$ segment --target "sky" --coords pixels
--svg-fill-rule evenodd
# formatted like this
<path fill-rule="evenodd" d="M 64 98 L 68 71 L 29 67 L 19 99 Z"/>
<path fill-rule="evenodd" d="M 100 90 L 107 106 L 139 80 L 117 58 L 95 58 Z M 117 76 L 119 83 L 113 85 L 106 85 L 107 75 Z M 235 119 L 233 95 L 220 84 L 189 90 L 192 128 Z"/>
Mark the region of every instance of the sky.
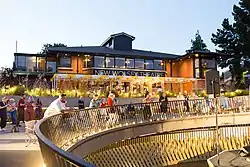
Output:
<path fill-rule="evenodd" d="M 48 43 L 63 43 L 69 46 L 98 46 L 110 35 L 114 33 L 125 32 L 135 37 L 133 44 L 133 48 L 177 54 L 183 54 L 191 45 L 191 41 L 198 29 L 204 41 L 210 50 L 214 51 L 215 47 L 211 41 L 211 34 L 216 32 L 217 28 L 221 28 L 222 19 L 227 18 L 233 19 L 231 13 L 234 4 L 238 4 L 239 0 L 0 0 L 0 67 L 11 67 L 14 60 L 14 54 L 16 50 L 16 41 L 18 41 L 17 53 L 38 53 L 41 49 L 43 44 Z"/>

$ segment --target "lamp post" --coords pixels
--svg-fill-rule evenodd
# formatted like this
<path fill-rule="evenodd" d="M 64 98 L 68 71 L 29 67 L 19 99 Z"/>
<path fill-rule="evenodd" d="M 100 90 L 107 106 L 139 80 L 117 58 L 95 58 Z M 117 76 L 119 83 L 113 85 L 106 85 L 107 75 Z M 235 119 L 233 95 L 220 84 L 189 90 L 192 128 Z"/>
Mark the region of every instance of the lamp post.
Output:
<path fill-rule="evenodd" d="M 220 166 L 219 151 L 219 132 L 218 117 L 218 111 L 220 108 L 221 107 L 217 108 L 218 104 L 218 99 L 216 97 L 216 92 L 215 88 L 216 88 L 215 84 L 219 84 L 219 81 L 217 79 L 213 79 L 211 82 L 212 86 L 212 90 L 215 102 L 215 108 L 214 106 L 216 117 L 216 146 L 217 162 L 218 166 Z"/>

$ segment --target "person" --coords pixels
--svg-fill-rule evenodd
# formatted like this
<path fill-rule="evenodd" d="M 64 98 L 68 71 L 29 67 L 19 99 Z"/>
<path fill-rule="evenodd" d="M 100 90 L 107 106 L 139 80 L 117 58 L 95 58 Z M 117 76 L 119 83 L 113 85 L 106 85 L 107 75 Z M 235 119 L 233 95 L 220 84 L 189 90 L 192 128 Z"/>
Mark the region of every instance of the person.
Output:
<path fill-rule="evenodd" d="M 189 102 L 189 96 L 187 92 L 185 90 L 184 92 L 184 105 L 186 109 L 186 112 L 189 112 L 190 111 Z"/>
<path fill-rule="evenodd" d="M 112 94 L 111 92 L 108 97 L 107 104 L 109 107 L 113 106 L 114 104 L 114 100 L 113 102 L 114 96 L 113 92 Z"/>
<path fill-rule="evenodd" d="M 93 98 L 90 102 L 89 108 L 95 108 L 100 106 L 100 103 L 98 99 L 98 95 L 96 93 L 93 97 Z"/>
<path fill-rule="evenodd" d="M 7 105 L 8 107 L 7 103 L 7 99 L 8 98 L 4 97 L 3 97 L 1 102 L 0 100 L 0 120 L 1 118 L 0 127 L 0 131 L 4 131 L 6 130 L 5 126 L 6 128 L 7 114 Z"/>
<path fill-rule="evenodd" d="M 78 107 L 79 111 L 80 109 L 84 109 L 84 101 L 82 96 L 81 96 L 78 101 Z"/>
<path fill-rule="evenodd" d="M 149 92 L 147 91 L 146 90 L 145 97 L 143 100 L 144 104 L 145 102 L 146 104 L 144 108 L 144 113 L 143 111 L 144 115 L 144 119 L 149 119 L 151 116 L 151 108 L 149 103 L 151 102 L 151 96 Z"/>
<path fill-rule="evenodd" d="M 34 98 L 31 96 L 30 95 L 25 106 L 24 115 L 24 120 L 27 121 L 35 120 L 35 107 Z"/>
<path fill-rule="evenodd" d="M 20 122 L 21 121 L 23 121 L 24 124 L 24 113 L 25 103 L 26 95 L 24 94 L 22 94 L 21 98 L 18 103 L 17 116 L 17 126 L 21 127 Z"/>
<path fill-rule="evenodd" d="M 41 119 L 42 117 L 42 103 L 39 98 L 38 98 L 35 105 L 35 109 L 36 119 Z"/>
<path fill-rule="evenodd" d="M 16 125 L 17 120 L 16 115 L 16 104 L 14 99 L 12 98 L 10 98 L 8 104 L 9 111 L 12 123 L 12 125 Z"/>
<path fill-rule="evenodd" d="M 108 104 L 106 99 L 104 98 L 103 98 L 100 104 L 100 107 L 103 108 L 107 106 Z"/>
<path fill-rule="evenodd" d="M 45 118 L 55 115 L 66 112 L 71 110 L 71 109 L 66 107 L 66 94 L 62 94 L 58 97 L 60 98 L 58 98 L 52 102 L 46 110 L 44 114 L 44 117 L 42 118 Z"/>
<path fill-rule="evenodd" d="M 185 98 L 180 91 L 177 97 L 178 100 L 185 100 Z"/>

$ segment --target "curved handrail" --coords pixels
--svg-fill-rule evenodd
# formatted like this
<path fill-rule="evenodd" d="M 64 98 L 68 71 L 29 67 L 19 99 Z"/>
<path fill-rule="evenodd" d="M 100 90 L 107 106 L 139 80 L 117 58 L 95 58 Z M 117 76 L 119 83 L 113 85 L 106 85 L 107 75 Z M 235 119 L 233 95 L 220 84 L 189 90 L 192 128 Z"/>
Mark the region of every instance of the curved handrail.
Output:
<path fill-rule="evenodd" d="M 73 144 L 78 140 L 80 140 L 85 137 L 103 130 L 130 124 L 140 123 L 144 121 L 153 121 L 170 119 L 178 117 L 187 117 L 191 115 L 203 115 L 214 114 L 214 108 L 215 104 L 220 108 L 222 104 L 218 100 L 216 104 L 215 101 L 216 99 L 204 100 L 198 99 L 200 100 L 178 101 L 161 102 L 143 103 L 121 105 L 113 107 L 99 108 L 92 108 L 83 110 L 79 110 L 66 114 L 58 114 L 43 120 L 38 123 L 35 129 L 35 132 L 38 138 L 44 159 L 48 167 L 53 166 L 65 166 L 69 164 L 76 166 L 92 167 L 93 165 L 88 163 L 81 159 L 63 150 L 66 145 L 70 142 Z M 239 106 L 233 101 L 242 101 L 246 109 L 250 108 L 248 97 L 244 96 L 231 99 L 227 99 L 228 105 L 231 109 L 228 111 L 236 112 L 239 110 Z M 111 115 L 114 122 L 107 124 L 106 118 L 99 114 L 103 111 L 110 114 L 109 119 L 111 119 Z M 208 102 L 214 104 L 212 105 L 207 104 Z M 68 119 L 72 119 L 69 121 L 64 121 Z M 70 124 L 70 122 L 74 122 L 74 124 Z"/>

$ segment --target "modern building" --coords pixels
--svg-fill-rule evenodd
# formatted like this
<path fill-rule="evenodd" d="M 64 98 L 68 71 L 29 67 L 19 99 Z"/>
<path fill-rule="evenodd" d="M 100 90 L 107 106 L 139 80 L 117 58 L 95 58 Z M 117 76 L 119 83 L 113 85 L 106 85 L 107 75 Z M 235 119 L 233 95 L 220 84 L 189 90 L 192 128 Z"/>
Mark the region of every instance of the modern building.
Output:
<path fill-rule="evenodd" d="M 51 79 L 53 89 L 58 89 L 64 91 L 80 91 L 90 93 L 89 91 L 101 91 L 115 89 L 121 93 L 132 95 L 140 94 L 146 89 L 155 94 L 159 88 L 176 93 L 185 91 L 197 91 L 205 89 L 205 71 L 211 69 L 217 69 L 217 64 L 216 60 L 225 55 L 209 52 L 196 51 L 192 53 L 181 55 L 170 54 L 150 51 L 134 49 L 132 46 L 135 37 L 123 32 L 122 33 L 114 34 L 109 37 L 99 46 L 62 47 L 57 47 L 49 48 L 47 55 L 15 53 L 14 69 L 16 74 L 34 77 L 41 73 Z"/>

